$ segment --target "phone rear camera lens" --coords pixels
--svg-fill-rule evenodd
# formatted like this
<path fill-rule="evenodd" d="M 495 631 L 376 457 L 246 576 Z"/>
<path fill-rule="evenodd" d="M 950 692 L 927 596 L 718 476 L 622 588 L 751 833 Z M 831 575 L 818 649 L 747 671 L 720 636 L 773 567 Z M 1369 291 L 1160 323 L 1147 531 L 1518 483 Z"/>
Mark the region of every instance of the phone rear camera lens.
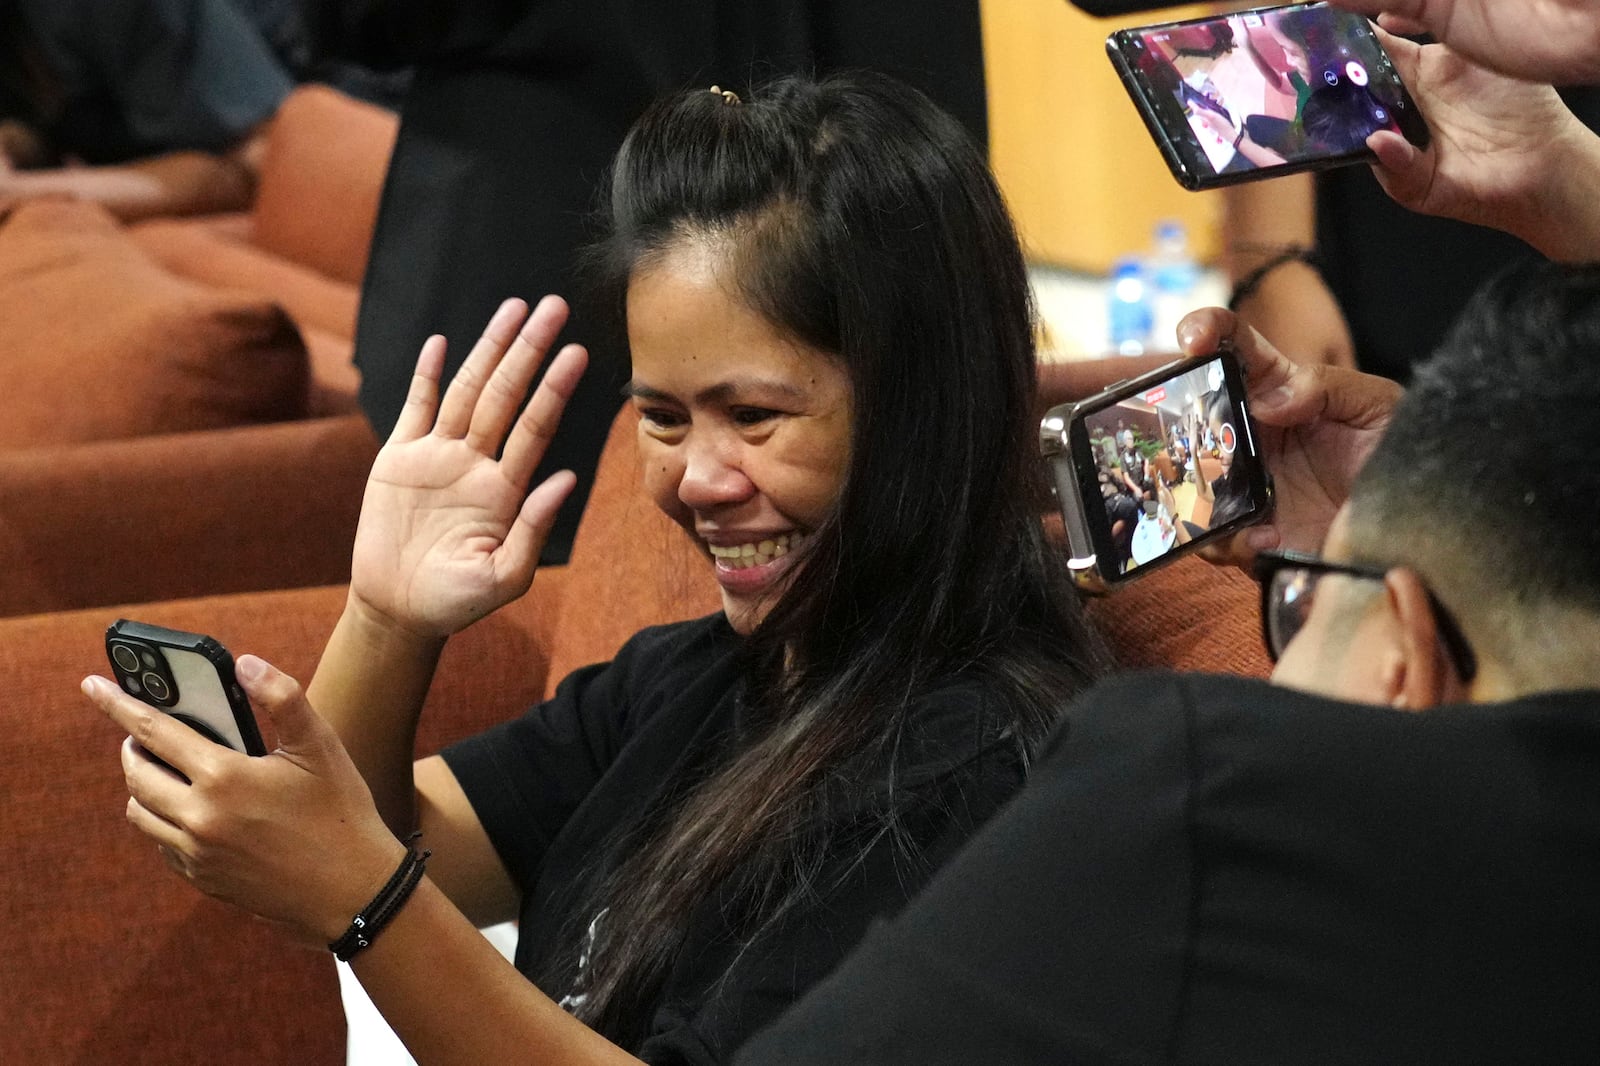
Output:
<path fill-rule="evenodd" d="M 170 688 L 165 680 L 159 675 L 152 672 L 146 672 L 142 678 L 145 690 L 153 699 L 165 702 L 170 696 Z"/>
<path fill-rule="evenodd" d="M 125 645 L 114 645 L 112 649 L 112 659 L 119 668 L 130 673 L 134 673 L 140 670 L 140 659 L 133 649 Z"/>

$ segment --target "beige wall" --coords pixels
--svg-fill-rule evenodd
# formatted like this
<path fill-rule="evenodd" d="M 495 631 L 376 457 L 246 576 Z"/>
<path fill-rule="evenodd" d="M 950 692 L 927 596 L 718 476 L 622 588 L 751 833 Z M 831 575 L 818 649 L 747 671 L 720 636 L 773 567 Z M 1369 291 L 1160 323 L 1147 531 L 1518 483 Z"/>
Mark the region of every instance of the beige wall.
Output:
<path fill-rule="evenodd" d="M 1156 221 L 1173 217 L 1187 224 L 1198 257 L 1214 259 L 1220 204 L 1217 193 L 1189 193 L 1175 183 L 1105 55 L 1104 38 L 1122 26 L 1205 14 L 1205 8 L 1173 9 L 1138 18 L 1099 20 L 1083 14 L 1065 0 L 982 0 L 993 164 L 1033 261 L 1102 272 L 1121 254 L 1146 248 Z"/>

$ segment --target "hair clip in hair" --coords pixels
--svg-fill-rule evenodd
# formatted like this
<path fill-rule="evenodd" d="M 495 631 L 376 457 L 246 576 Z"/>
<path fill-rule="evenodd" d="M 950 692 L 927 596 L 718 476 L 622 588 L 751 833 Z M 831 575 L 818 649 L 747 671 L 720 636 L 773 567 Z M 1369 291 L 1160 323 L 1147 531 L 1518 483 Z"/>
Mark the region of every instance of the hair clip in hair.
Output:
<path fill-rule="evenodd" d="M 717 85 L 713 85 L 709 91 L 714 94 L 721 96 L 726 106 L 733 106 L 738 105 L 742 102 L 739 96 L 734 92 L 730 90 L 723 90 Z"/>

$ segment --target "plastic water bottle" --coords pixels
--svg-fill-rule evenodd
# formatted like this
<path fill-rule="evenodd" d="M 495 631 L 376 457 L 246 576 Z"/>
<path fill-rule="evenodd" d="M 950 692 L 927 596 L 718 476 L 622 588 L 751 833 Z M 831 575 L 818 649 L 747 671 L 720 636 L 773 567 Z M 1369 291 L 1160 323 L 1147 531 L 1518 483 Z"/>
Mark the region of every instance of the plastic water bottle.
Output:
<path fill-rule="evenodd" d="M 1143 265 L 1138 259 L 1129 257 L 1118 261 L 1114 266 L 1111 278 L 1108 308 L 1109 338 L 1111 347 L 1122 355 L 1139 355 L 1144 353 L 1150 342 L 1153 320 L 1150 286 L 1147 282 Z"/>
<path fill-rule="evenodd" d="M 1148 265 L 1149 284 L 1152 289 L 1153 346 L 1162 350 L 1176 350 L 1176 326 L 1193 307 L 1200 271 L 1190 252 L 1186 231 L 1181 223 L 1169 220 L 1157 224 L 1153 252 Z"/>

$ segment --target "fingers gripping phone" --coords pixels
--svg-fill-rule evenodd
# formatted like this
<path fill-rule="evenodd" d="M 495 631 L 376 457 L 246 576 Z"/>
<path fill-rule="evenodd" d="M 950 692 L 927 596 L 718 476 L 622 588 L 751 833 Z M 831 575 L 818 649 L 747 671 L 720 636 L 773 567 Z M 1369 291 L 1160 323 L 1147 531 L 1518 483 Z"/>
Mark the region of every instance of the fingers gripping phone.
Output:
<path fill-rule="evenodd" d="M 212 741 L 250 755 L 266 755 L 266 750 L 248 701 L 235 678 L 233 656 L 212 637 L 127 620 L 119 620 L 107 629 L 105 647 L 116 679 L 122 690 L 184 723 Z"/>
<path fill-rule="evenodd" d="M 1194 190 L 1373 160 L 1365 140 L 1378 130 L 1393 130 L 1422 148 L 1429 144 L 1429 129 L 1367 19 L 1319 2 L 1257 9 L 1232 14 L 1121 30 L 1107 38 L 1108 55 L 1178 182 Z"/>
<path fill-rule="evenodd" d="M 1070 550 L 1069 566 L 1079 587 L 1104 593 L 1139 574 L 1263 519 L 1271 510 L 1270 486 L 1247 410 L 1242 371 L 1231 351 L 1223 350 L 1212 355 L 1179 360 L 1081 401 L 1052 407 L 1040 422 L 1041 450 L 1050 466 Z"/>

